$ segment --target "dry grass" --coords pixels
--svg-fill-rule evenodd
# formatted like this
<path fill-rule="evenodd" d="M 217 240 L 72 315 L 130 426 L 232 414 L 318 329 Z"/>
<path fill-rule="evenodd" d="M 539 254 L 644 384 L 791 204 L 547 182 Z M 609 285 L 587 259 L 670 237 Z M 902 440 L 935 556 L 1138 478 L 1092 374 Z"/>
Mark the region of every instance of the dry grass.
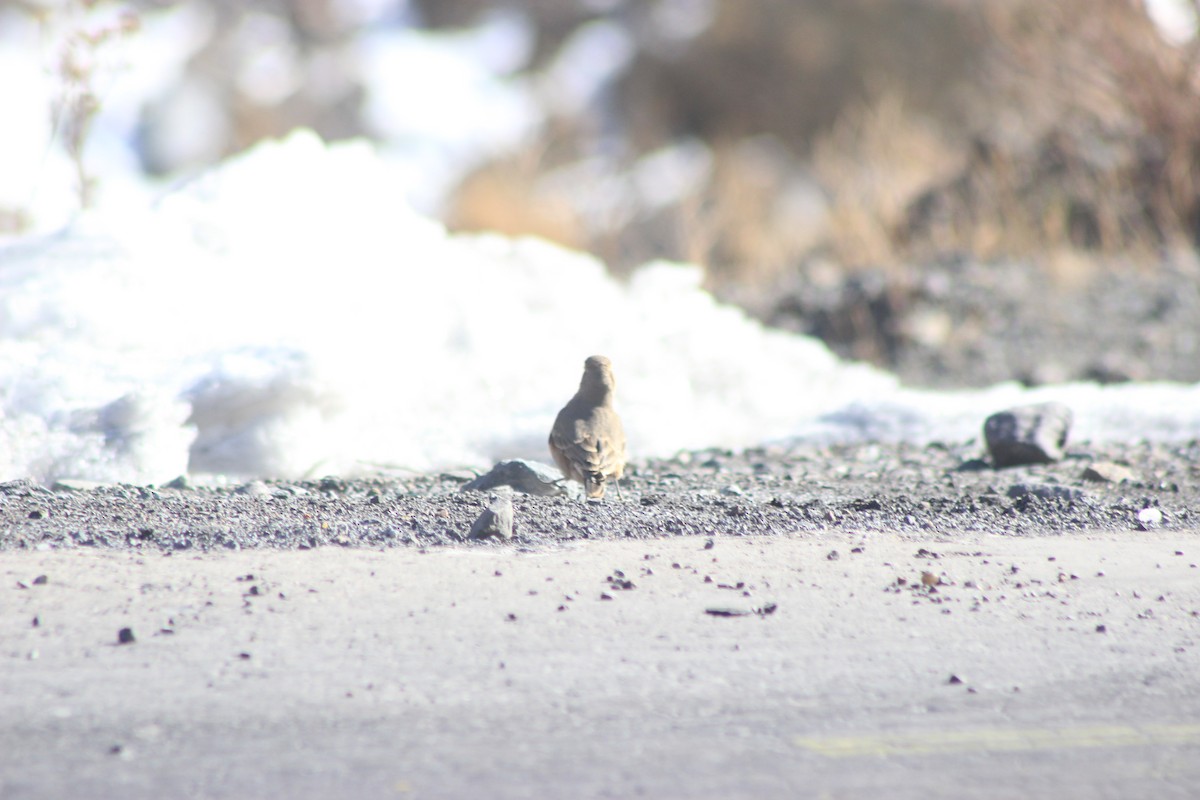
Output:
<path fill-rule="evenodd" d="M 472 226 L 535 232 L 599 253 L 622 271 L 650 257 L 682 258 L 707 265 L 710 284 L 768 286 L 815 259 L 848 268 L 910 264 L 952 252 L 987 259 L 1016 256 L 1044 257 L 1048 264 L 1067 252 L 1102 254 L 1200 244 L 1200 42 L 1182 51 L 1165 43 L 1137 0 L 990 0 L 964 5 L 948 0 L 927 1 L 960 14 L 959 35 L 976 42 L 977 58 L 961 78 L 972 90 L 944 95 L 940 109 L 926 94 L 914 103 L 904 82 L 881 80 L 858 98 L 829 98 L 840 110 L 806 107 L 816 96 L 794 94 L 794 48 L 773 59 L 760 51 L 741 68 L 763 67 L 738 86 L 792 109 L 760 117 L 752 104 L 722 121 L 720 108 L 704 110 L 713 167 L 706 183 L 668 209 L 625 208 L 621 219 L 597 219 L 581 210 L 590 187 L 542 182 L 530 165 L 508 166 L 503 188 L 486 172 L 465 184 Z M 626 92 L 625 116 L 633 120 L 659 119 L 646 130 L 667 130 L 679 96 L 659 110 L 654 101 L 669 86 L 658 63 L 641 89 Z M 736 61 L 750 43 L 765 49 L 776 40 L 760 30 L 746 41 L 721 28 L 715 62 Z M 820 132 L 788 133 L 799 112 L 834 120 Z M 820 6 L 816 15 L 828 25 L 837 7 Z M 703 51 L 688 55 L 690 68 L 706 63 Z M 704 76 L 692 77 L 684 86 L 686 100 Z M 789 6 L 775 4 L 772 12 L 790 21 Z M 638 139 L 660 146 L 661 134 L 642 134 Z M 905 73 L 907 81 L 920 83 L 920 72 Z M 869 43 L 856 42 L 854 48 L 869 53 Z M 756 118 L 762 130 L 747 127 Z"/>
<path fill-rule="evenodd" d="M 903 222 L 913 201 L 932 185 L 950 175 L 963 162 L 942 133 L 929 122 L 910 112 L 897 95 L 886 95 L 875 102 L 851 107 L 830 131 L 816 142 L 812 156 L 813 169 L 823 185 L 829 187 L 830 205 L 828 237 L 830 254 L 840 263 L 849 267 L 874 264 L 891 264 L 897 259 L 895 231 Z"/>
<path fill-rule="evenodd" d="M 990 44 L 985 89 L 998 101 L 974 131 L 964 168 L 950 180 L 935 185 L 912 205 L 906 222 L 895 231 L 903 253 L 916 257 L 950 249 L 988 257 L 1037 253 L 1067 247 L 1098 253 L 1156 249 L 1200 242 L 1200 104 L 1196 68 L 1199 42 L 1182 51 L 1166 44 L 1136 1 L 1128 0 L 1061 0 L 1053 4 L 991 0 L 980 7 Z"/>

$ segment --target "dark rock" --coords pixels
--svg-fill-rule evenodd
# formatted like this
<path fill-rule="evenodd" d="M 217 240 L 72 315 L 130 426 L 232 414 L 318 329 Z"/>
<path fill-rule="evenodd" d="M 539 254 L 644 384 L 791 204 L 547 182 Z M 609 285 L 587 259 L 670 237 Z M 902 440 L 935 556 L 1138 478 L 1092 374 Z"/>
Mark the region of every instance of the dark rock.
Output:
<path fill-rule="evenodd" d="M 120 629 L 118 632 L 118 644 L 124 645 L 134 643 L 136 639 L 131 628 L 126 627 Z"/>
<path fill-rule="evenodd" d="M 705 609 L 705 613 L 712 616 L 725 617 L 751 616 L 754 612 L 747 609 L 743 609 L 723 607 L 711 607 Z"/>
<path fill-rule="evenodd" d="M 1059 403 L 1042 403 L 1018 407 L 994 414 L 985 421 L 984 432 L 989 452 L 995 467 L 1000 468 L 1019 465 L 1049 463 L 1060 460 L 1063 456 L 1073 418 L 1073 414 L 1069 408 Z"/>

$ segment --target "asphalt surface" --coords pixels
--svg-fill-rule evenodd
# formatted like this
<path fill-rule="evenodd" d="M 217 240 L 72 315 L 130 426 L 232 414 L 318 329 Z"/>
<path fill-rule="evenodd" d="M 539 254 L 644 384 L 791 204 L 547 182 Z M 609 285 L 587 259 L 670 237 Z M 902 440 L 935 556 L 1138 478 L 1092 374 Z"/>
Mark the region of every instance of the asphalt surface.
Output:
<path fill-rule="evenodd" d="M 931 533 L 821 531 L 769 536 L 686 536 L 523 545 L 217 551 L 34 546 L 5 552 L 0 563 L 0 798 L 646 797 L 665 798 L 1193 798 L 1200 795 L 1200 530 L 1171 529 L 1018 536 L 959 531 Z"/>

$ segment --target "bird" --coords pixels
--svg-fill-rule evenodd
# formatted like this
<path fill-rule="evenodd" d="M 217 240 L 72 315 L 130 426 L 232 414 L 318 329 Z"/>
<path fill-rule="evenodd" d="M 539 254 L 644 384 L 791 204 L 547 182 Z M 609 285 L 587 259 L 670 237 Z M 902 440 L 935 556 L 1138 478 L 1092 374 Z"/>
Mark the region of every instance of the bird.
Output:
<path fill-rule="evenodd" d="M 626 464 L 626 437 L 621 420 L 613 406 L 615 380 L 610 359 L 604 356 L 594 355 L 585 360 L 583 374 L 578 391 L 557 415 L 549 436 L 549 448 L 554 461 L 568 479 L 583 483 L 587 499 L 603 499 L 609 481 L 616 483 L 619 498 L 620 494 L 619 482 Z"/>

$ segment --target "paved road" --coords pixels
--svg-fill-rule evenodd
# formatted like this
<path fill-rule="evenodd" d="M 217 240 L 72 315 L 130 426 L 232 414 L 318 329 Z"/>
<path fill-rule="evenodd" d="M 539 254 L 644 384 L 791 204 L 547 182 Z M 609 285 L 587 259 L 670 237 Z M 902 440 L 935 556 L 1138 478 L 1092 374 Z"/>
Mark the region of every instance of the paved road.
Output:
<path fill-rule="evenodd" d="M 977 536 L 917 540 L 885 535 L 730 539 L 603 542 L 532 554 L 498 549 L 257 551 L 204 556 L 86 552 L 6 553 L 0 564 L 0 798 L 628 798 L 1156 798 L 1200 798 L 1200 533 L 1121 533 L 1032 539 Z M 136 643 L 116 645 L 122 627 L 132 629 Z"/>

